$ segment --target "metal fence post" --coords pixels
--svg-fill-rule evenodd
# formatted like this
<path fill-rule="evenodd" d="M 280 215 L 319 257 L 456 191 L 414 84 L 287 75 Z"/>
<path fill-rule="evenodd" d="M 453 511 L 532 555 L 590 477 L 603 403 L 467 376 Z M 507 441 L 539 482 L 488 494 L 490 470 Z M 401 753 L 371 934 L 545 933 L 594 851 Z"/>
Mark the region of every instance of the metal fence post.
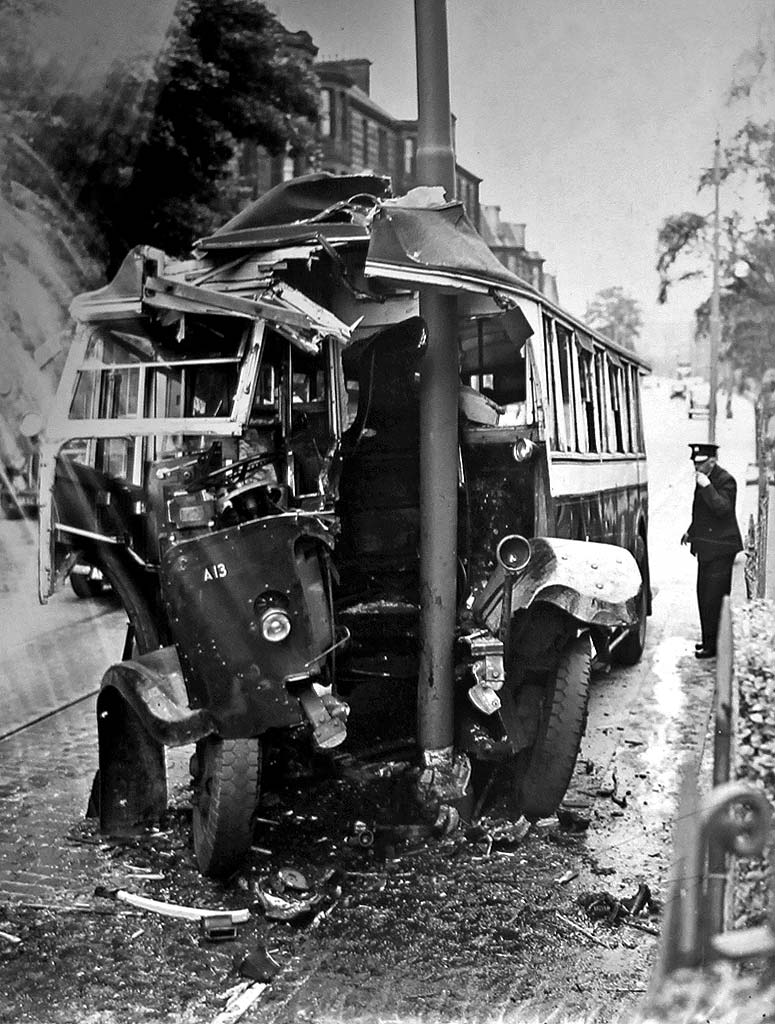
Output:
<path fill-rule="evenodd" d="M 717 639 L 716 683 L 714 697 L 714 720 L 713 787 L 729 783 L 731 772 L 733 729 L 733 698 L 732 691 L 734 654 L 730 597 L 725 595 L 722 602 Z M 728 881 L 728 867 L 725 847 L 716 833 L 710 832 L 708 840 L 707 880 L 707 924 L 711 935 L 723 931 L 725 924 L 726 889 Z"/>

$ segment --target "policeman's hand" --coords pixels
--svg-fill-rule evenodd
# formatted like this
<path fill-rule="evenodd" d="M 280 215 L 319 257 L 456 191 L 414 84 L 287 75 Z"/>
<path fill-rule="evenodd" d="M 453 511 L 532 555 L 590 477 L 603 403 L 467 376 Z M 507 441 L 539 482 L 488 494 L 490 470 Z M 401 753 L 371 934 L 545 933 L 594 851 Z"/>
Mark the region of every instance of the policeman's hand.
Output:
<path fill-rule="evenodd" d="M 685 545 L 689 543 L 690 538 L 688 532 L 685 532 L 682 536 L 680 542 L 681 545 Z"/>
<path fill-rule="evenodd" d="M 700 487 L 707 487 L 710 483 L 709 477 L 705 474 L 701 472 L 696 472 L 695 476 L 696 484 Z"/>

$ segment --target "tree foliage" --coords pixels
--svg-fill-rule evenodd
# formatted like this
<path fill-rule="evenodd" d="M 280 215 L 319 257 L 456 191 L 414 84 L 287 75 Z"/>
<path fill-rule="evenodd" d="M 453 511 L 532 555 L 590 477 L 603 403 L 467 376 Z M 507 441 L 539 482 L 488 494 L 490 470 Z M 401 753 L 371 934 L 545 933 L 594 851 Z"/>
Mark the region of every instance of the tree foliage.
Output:
<path fill-rule="evenodd" d="M 775 225 L 775 121 L 766 115 L 772 103 L 761 106 L 762 118 L 748 115 L 721 156 L 718 176 L 723 209 L 734 205 L 721 221 L 719 235 L 719 276 L 721 284 L 722 356 L 728 358 L 733 369 L 742 370 L 745 375 L 760 378 L 764 368 L 775 366 Z M 712 213 L 686 212 L 668 217 L 658 229 L 659 302 L 666 302 L 671 289 L 681 281 L 704 276 L 709 280 L 714 257 L 713 220 Z M 755 92 L 769 89 L 773 82 L 775 46 L 761 41 L 737 62 L 737 72 L 729 91 L 729 103 L 751 100 Z M 698 338 L 709 332 L 709 297 L 696 311 L 696 331 Z M 715 169 L 705 168 L 699 176 L 698 192 L 706 196 L 715 185 Z M 751 199 L 756 198 L 755 212 L 751 212 Z M 775 34 L 775 17 L 771 27 Z"/>
<path fill-rule="evenodd" d="M 113 270 L 132 245 L 148 242 L 176 255 L 187 251 L 193 241 L 236 212 L 235 165 L 239 144 L 247 139 L 275 154 L 288 148 L 304 153 L 313 143 L 318 91 L 310 52 L 288 45 L 288 33 L 260 0 L 180 0 L 161 54 L 114 64 L 105 82 L 89 96 L 71 92 L 30 96 L 16 119 L 24 127 L 26 140 L 50 167 L 104 237 L 106 264 Z"/>
<path fill-rule="evenodd" d="M 643 323 L 640 307 L 636 300 L 626 294 L 620 285 L 600 290 L 588 306 L 584 318 L 589 325 L 619 344 L 633 351 Z"/>

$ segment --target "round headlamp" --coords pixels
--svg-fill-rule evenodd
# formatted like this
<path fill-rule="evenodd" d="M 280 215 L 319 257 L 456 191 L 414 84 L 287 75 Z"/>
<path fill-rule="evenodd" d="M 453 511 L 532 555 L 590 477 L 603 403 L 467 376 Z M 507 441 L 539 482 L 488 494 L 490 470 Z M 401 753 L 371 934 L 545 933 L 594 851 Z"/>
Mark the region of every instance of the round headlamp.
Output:
<path fill-rule="evenodd" d="M 291 631 L 291 621 L 286 611 L 276 608 L 268 608 L 262 612 L 260 619 L 260 626 L 262 635 L 265 640 L 273 643 L 280 642 L 286 639 Z"/>
<path fill-rule="evenodd" d="M 528 539 L 518 534 L 505 536 L 500 542 L 496 550 L 496 560 L 507 573 L 519 573 L 528 565 L 531 555 L 531 546 Z"/>

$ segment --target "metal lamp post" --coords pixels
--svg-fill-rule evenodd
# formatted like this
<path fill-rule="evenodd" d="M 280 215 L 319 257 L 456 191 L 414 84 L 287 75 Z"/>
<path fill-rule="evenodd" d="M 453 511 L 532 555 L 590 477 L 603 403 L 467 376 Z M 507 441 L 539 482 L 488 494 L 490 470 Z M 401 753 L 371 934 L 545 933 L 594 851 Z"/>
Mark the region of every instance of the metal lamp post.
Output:
<path fill-rule="evenodd" d="M 454 668 L 453 653 L 456 612 L 457 560 L 457 444 L 458 404 L 457 297 L 426 288 L 420 292 L 420 312 L 428 327 L 428 342 L 421 373 L 420 414 L 420 591 L 421 605 L 420 638 L 421 649 L 418 688 L 418 738 L 426 765 L 443 767 L 452 761 Z M 444 186 L 448 200 L 455 197 L 455 161 L 452 143 L 449 86 L 446 0 L 415 0 L 418 107 L 417 183 Z"/>

